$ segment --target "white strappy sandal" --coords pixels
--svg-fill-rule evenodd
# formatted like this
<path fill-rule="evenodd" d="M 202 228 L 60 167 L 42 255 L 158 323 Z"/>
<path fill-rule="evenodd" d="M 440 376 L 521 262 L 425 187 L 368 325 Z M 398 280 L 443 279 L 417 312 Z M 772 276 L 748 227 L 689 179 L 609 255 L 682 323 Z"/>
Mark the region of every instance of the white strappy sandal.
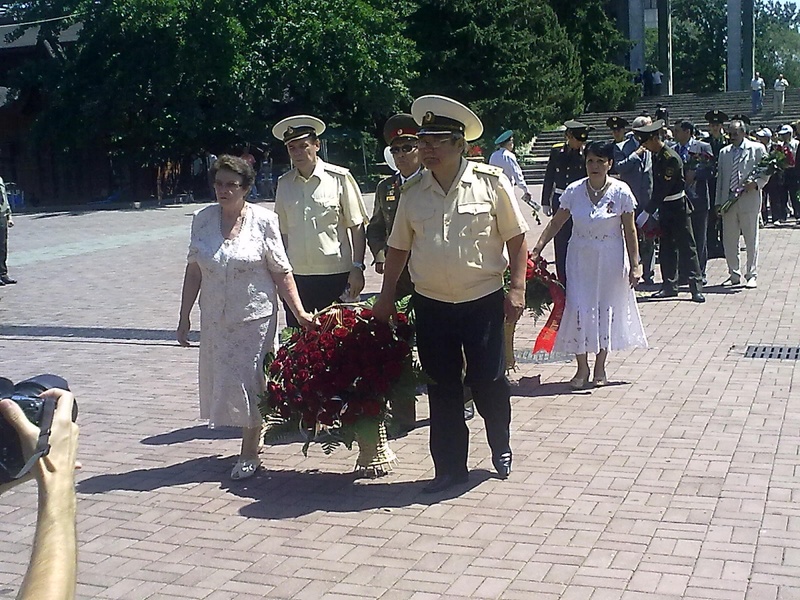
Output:
<path fill-rule="evenodd" d="M 234 466 L 230 474 L 230 478 L 233 480 L 242 480 L 250 478 L 257 472 L 261 465 L 260 457 L 255 459 L 238 460 Z"/>

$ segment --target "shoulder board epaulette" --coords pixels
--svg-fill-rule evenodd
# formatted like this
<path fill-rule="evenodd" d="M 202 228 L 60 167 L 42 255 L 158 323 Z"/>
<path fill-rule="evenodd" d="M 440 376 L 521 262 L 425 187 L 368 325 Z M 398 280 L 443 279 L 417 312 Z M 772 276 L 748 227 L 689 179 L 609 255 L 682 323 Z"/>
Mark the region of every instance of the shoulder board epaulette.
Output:
<path fill-rule="evenodd" d="M 475 163 L 474 166 L 473 171 L 479 173 L 492 176 L 499 177 L 503 172 L 502 168 L 493 165 L 482 163 Z"/>
<path fill-rule="evenodd" d="M 555 149 L 564 147 L 566 145 L 565 142 L 559 142 L 554 144 L 553 144 L 552 148 Z"/>
<path fill-rule="evenodd" d="M 349 174 L 349 169 L 336 165 L 334 165 L 329 163 L 325 163 L 324 168 L 325 171 L 333 173 L 340 175 L 345 175 Z"/>
<path fill-rule="evenodd" d="M 401 193 L 409 189 L 415 185 L 421 180 L 424 171 L 421 171 L 409 179 L 403 184 L 401 185 L 400 190 Z"/>

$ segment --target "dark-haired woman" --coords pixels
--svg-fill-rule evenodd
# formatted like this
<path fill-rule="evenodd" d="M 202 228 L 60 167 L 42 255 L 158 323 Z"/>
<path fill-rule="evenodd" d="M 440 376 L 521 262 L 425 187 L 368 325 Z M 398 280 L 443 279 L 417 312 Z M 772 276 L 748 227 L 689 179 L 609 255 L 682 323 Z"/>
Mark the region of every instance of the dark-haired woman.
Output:
<path fill-rule="evenodd" d="M 566 306 L 555 344 L 555 351 L 576 354 L 577 373 L 570 383 L 575 390 L 607 384 L 606 361 L 608 352 L 635 347 L 648 347 L 633 289 L 642 274 L 634 218 L 635 198 L 628 185 L 607 175 L 612 165 L 612 145 L 594 141 L 584 149 L 588 177 L 569 185 L 561 197 L 561 206 L 545 229 L 532 251 L 535 258 L 569 218 L 573 218 L 573 232 L 566 259 L 566 268 L 569 285 L 566 290 Z M 596 354 L 592 381 L 588 361 L 588 353 Z"/>
<path fill-rule="evenodd" d="M 312 316 L 305 311 L 299 297 L 279 230 L 277 214 L 245 201 L 254 183 L 255 173 L 251 165 L 241 158 L 223 154 L 211 167 L 210 174 L 217 202 L 195 213 L 192 223 L 191 238 L 184 280 L 177 337 L 181 346 L 189 346 L 190 313 L 200 291 L 201 333 L 199 364 L 200 414 L 211 426 L 243 427 L 241 454 L 231 472 L 231 479 L 247 479 L 259 469 L 259 437 L 262 420 L 257 403 L 266 383 L 262 365 L 265 354 L 275 348 L 279 292 L 302 325 L 311 326 Z"/>

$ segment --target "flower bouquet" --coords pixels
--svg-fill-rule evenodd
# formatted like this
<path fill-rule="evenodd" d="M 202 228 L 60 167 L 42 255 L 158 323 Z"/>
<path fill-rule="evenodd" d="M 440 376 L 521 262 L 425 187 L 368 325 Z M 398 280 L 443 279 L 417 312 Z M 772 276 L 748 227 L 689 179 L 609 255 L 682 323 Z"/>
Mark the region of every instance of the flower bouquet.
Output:
<path fill-rule="evenodd" d="M 661 232 L 659 220 L 658 209 L 652 214 L 643 212 L 638 215 L 635 221 L 640 240 L 654 240 L 661 237 Z"/>
<path fill-rule="evenodd" d="M 541 257 L 534 261 L 529 251 L 526 272 L 525 306 L 536 320 L 544 314 L 546 309 L 552 304 L 556 305 L 548 322 L 548 326 L 557 310 L 560 304 L 563 315 L 564 287 L 553 273 L 549 271 L 547 261 Z M 505 356 L 507 371 L 517 368 L 514 354 L 514 336 L 517 324 L 505 321 Z M 510 270 L 506 269 L 504 285 L 507 290 L 510 286 Z M 542 336 L 541 332 L 537 341 L 537 347 Z M 552 348 L 552 344 L 549 351 L 544 347 L 538 348 L 549 352 Z M 557 322 L 554 328 L 557 332 Z M 560 314 L 557 321 L 560 322 Z M 534 352 L 538 351 L 535 346 Z"/>
<path fill-rule="evenodd" d="M 696 171 L 695 177 L 699 180 L 705 180 L 713 176 L 713 171 L 716 165 L 716 160 L 713 154 L 706 151 L 699 152 L 690 152 L 684 168 L 690 171 Z"/>
<path fill-rule="evenodd" d="M 391 399 L 415 397 L 418 384 L 424 377 L 412 354 L 413 328 L 406 313 L 398 312 L 396 326 L 375 319 L 367 303 L 345 305 L 334 305 L 316 314 L 320 325 L 312 330 L 285 330 L 283 343 L 275 355 L 267 357 L 264 365 L 267 377 L 267 391 L 262 398 L 261 409 L 267 422 L 267 437 L 277 437 L 299 428 L 306 440 L 302 450 L 305 456 L 312 442 L 320 443 L 326 455 L 340 445 L 345 445 L 349 450 L 356 441 L 360 448 L 355 470 L 358 475 L 376 477 L 388 473 L 396 459 L 387 442 L 385 423 L 391 412 Z"/>
<path fill-rule="evenodd" d="M 791 149 L 787 146 L 781 144 L 777 144 L 763 157 L 750 173 L 736 189 L 730 190 L 728 200 L 719 207 L 719 214 L 725 214 L 736 204 L 745 190 L 746 185 L 766 176 L 771 176 L 795 165 L 795 158 Z"/>

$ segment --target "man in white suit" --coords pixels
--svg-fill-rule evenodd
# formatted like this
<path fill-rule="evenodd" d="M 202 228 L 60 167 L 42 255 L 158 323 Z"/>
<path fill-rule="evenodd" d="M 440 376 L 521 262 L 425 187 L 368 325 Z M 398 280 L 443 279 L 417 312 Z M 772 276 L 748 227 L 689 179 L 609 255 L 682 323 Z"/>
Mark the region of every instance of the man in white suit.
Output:
<path fill-rule="evenodd" d="M 739 252 L 739 235 L 744 236 L 747 259 L 745 278 L 745 288 L 756 288 L 759 231 L 758 219 L 762 198 L 762 191 L 770 176 L 754 177 L 755 168 L 767 152 L 762 144 L 747 139 L 745 133 L 745 124 L 740 120 L 734 120 L 729 124 L 728 131 L 731 143 L 723 148 L 719 153 L 716 193 L 716 206 L 718 211 L 738 190 L 742 190 L 738 201 L 726 212 L 722 215 L 723 225 L 723 245 L 729 272 L 729 279 L 725 282 L 734 285 L 740 285 L 741 279 Z"/>

